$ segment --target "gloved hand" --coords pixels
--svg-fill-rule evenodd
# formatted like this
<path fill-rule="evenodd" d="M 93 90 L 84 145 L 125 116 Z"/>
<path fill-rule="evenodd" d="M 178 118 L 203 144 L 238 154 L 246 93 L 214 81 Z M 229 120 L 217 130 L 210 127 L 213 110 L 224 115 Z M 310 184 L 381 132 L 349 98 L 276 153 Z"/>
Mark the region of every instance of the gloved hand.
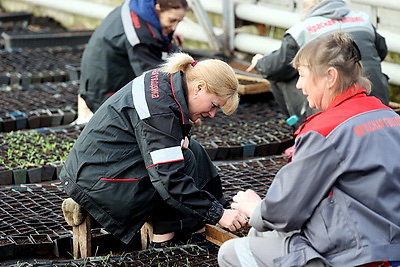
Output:
<path fill-rule="evenodd" d="M 85 212 L 78 203 L 76 203 L 72 198 L 68 198 L 63 201 L 62 205 L 62 209 L 64 217 L 66 221 L 69 226 L 77 226 L 81 224 L 84 220 L 85 216 Z"/>

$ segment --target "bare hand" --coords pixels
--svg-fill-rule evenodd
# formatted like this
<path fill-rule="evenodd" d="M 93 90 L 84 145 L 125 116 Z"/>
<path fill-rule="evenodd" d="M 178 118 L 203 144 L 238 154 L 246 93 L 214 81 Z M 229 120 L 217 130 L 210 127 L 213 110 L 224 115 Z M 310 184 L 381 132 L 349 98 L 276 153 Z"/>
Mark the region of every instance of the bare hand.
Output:
<path fill-rule="evenodd" d="M 249 189 L 245 191 L 239 191 L 233 198 L 233 202 L 231 205 L 232 209 L 236 210 L 248 217 L 252 217 L 251 216 L 256 206 L 261 202 L 261 198 L 257 195 L 257 193 L 250 189 Z"/>
<path fill-rule="evenodd" d="M 202 125 L 202 121 L 201 118 L 198 118 L 197 120 L 193 122 L 191 120 L 192 123 L 198 126 L 201 126 Z"/>
<path fill-rule="evenodd" d="M 175 32 L 174 33 L 172 37 L 175 44 L 179 46 L 182 46 L 184 42 L 184 38 L 182 34 Z"/>
<path fill-rule="evenodd" d="M 239 229 L 247 224 L 247 217 L 242 214 L 238 211 L 234 210 L 231 210 L 225 209 L 222 218 L 220 219 L 219 224 L 224 227 L 229 229 L 231 231 L 235 231 Z"/>
<path fill-rule="evenodd" d="M 188 148 L 189 146 L 189 140 L 187 136 L 185 136 L 181 143 L 181 148 L 184 150 Z"/>
<path fill-rule="evenodd" d="M 246 70 L 246 72 L 251 72 L 249 71 L 253 70 L 257 63 L 259 59 L 260 59 L 264 56 L 261 54 L 258 54 L 254 55 L 252 59 L 251 64 Z"/>

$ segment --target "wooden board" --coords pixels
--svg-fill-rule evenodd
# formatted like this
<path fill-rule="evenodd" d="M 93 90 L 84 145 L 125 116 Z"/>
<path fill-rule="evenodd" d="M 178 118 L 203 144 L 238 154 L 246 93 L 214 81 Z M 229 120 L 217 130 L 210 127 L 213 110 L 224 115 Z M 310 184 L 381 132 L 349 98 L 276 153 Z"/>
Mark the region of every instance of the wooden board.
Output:
<path fill-rule="evenodd" d="M 398 103 L 390 101 L 389 103 L 389 107 L 391 107 L 396 113 L 400 114 L 400 103 Z"/>
<path fill-rule="evenodd" d="M 226 241 L 234 238 L 238 238 L 239 237 L 223 229 L 219 226 L 209 225 L 211 224 L 206 224 L 206 239 L 211 242 L 219 246 L 220 246 Z"/>
<path fill-rule="evenodd" d="M 270 85 L 268 80 L 261 78 L 254 77 L 248 76 L 241 74 L 236 74 L 236 76 L 239 81 L 239 87 L 238 91 L 240 95 L 256 94 L 268 92 L 270 91 Z"/>

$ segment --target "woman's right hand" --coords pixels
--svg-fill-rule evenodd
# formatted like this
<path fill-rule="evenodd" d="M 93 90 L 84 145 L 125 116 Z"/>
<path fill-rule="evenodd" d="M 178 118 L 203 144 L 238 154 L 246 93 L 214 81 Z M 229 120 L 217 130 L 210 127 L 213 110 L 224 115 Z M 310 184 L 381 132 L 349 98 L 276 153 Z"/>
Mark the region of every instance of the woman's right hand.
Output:
<path fill-rule="evenodd" d="M 221 219 L 220 218 L 219 224 L 224 227 L 229 229 L 231 231 L 235 231 L 239 229 L 247 224 L 248 220 L 246 216 L 241 214 L 240 212 L 235 210 L 225 209 Z"/>

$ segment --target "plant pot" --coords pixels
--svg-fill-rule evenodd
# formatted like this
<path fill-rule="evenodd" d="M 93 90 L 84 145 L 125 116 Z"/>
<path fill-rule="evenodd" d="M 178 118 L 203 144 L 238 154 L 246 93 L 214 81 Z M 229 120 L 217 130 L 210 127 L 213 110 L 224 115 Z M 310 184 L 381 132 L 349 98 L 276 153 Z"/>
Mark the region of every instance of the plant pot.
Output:
<path fill-rule="evenodd" d="M 243 148 L 243 157 L 253 157 L 255 154 L 256 147 L 256 143 L 254 141 L 250 140 L 245 140 L 247 141 L 242 141 L 241 144 Z"/>
<path fill-rule="evenodd" d="M 6 132 L 10 132 L 15 130 L 16 129 L 15 126 L 15 119 L 13 117 L 9 116 L 6 116 L 2 118 L 3 122 L 2 121 L 3 127 L 3 131 Z"/>
<path fill-rule="evenodd" d="M 225 142 L 221 142 L 215 141 L 215 143 L 218 148 L 215 158 L 215 160 L 225 160 L 227 159 L 229 155 L 229 151 L 230 149 Z"/>
<path fill-rule="evenodd" d="M 71 257 L 72 254 L 73 256 L 73 242 L 72 235 L 63 235 L 65 236 L 60 236 L 54 240 L 54 253 L 56 257 L 72 258 Z"/>
<path fill-rule="evenodd" d="M 51 112 L 47 109 L 40 109 L 42 110 L 38 110 L 38 112 L 40 115 L 40 127 L 47 127 L 51 126 L 52 120 L 52 116 Z"/>
<path fill-rule="evenodd" d="M 206 151 L 212 161 L 215 160 L 217 154 L 218 148 L 218 147 L 215 143 L 211 141 L 211 142 L 206 143 L 202 144 Z"/>
<path fill-rule="evenodd" d="M 63 121 L 62 120 L 62 125 L 67 125 L 71 123 L 76 119 L 77 115 L 76 111 L 74 109 L 70 108 L 66 108 L 62 110 L 64 114 Z"/>
<path fill-rule="evenodd" d="M 64 114 L 62 110 L 60 109 L 50 109 L 51 115 L 52 113 L 51 120 L 51 126 L 57 126 L 61 125 L 62 119 L 63 121 Z"/>
<path fill-rule="evenodd" d="M 36 168 L 31 168 L 27 169 L 27 175 L 29 183 L 40 183 L 42 179 L 42 167 L 34 167 Z"/>
<path fill-rule="evenodd" d="M 9 112 L 8 115 L 13 118 L 14 118 L 15 122 L 15 128 L 16 130 L 25 129 L 27 128 L 27 116 L 25 113 L 18 111 L 12 111 L 14 112 Z"/>
<path fill-rule="evenodd" d="M 6 237 L 0 237 L 0 260 L 3 260 L 12 258 L 14 254 L 15 242 L 12 240 Z"/>
<path fill-rule="evenodd" d="M 48 234 L 31 234 L 30 237 L 34 244 L 35 244 L 34 249 L 34 255 L 39 256 L 48 255 L 52 253 L 53 252 L 54 244 L 52 240 Z"/>
<path fill-rule="evenodd" d="M 35 129 L 40 127 L 40 115 L 37 111 L 33 111 L 28 114 L 28 123 L 29 129 Z"/>
<path fill-rule="evenodd" d="M 34 248 L 34 244 L 32 240 L 31 240 L 29 236 L 12 236 L 9 238 L 13 240 L 15 244 L 14 255 L 15 258 L 25 258 L 33 256 Z"/>
<path fill-rule="evenodd" d="M 42 166 L 42 181 L 49 181 L 53 180 L 55 174 L 56 168 L 56 167 L 49 164 L 44 165 L 46 166 Z"/>
<path fill-rule="evenodd" d="M 4 168 L 0 169 L 0 185 L 8 185 L 12 184 L 12 180 L 13 174 L 12 170 L 6 167 L 2 167 Z"/>
<path fill-rule="evenodd" d="M 16 184 L 26 184 L 27 180 L 27 170 L 25 169 L 13 169 L 13 183 Z"/>
<path fill-rule="evenodd" d="M 59 161 L 54 162 L 48 163 L 52 166 L 55 167 L 55 179 L 58 179 L 60 173 L 63 166 L 63 163 Z"/>
<path fill-rule="evenodd" d="M 32 80 L 32 74 L 29 72 L 23 72 L 21 75 L 21 81 L 20 83 L 23 89 L 29 89 L 30 84 L 31 86 Z"/>
<path fill-rule="evenodd" d="M 240 143 L 241 142 L 227 142 L 227 143 L 229 147 L 229 154 L 228 158 L 234 159 L 237 158 L 241 158 L 243 155 L 243 148 Z"/>

